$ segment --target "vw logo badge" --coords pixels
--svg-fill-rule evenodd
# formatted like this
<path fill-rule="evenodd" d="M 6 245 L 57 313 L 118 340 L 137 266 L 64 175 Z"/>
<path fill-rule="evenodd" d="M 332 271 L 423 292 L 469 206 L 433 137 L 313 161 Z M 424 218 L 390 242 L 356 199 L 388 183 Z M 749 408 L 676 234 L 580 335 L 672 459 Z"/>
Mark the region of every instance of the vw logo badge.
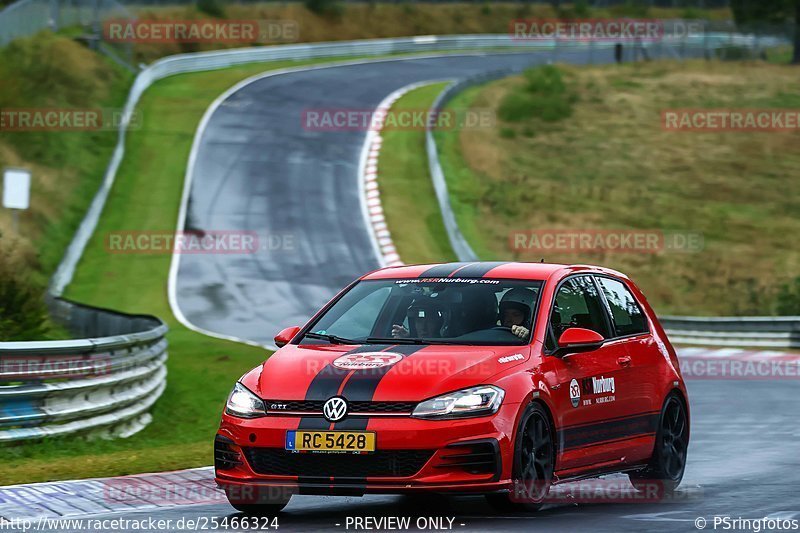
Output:
<path fill-rule="evenodd" d="M 348 407 L 346 400 L 340 397 L 332 397 L 325 402 L 323 406 L 323 414 L 326 419 L 331 422 L 337 422 L 343 419 L 347 415 Z"/>

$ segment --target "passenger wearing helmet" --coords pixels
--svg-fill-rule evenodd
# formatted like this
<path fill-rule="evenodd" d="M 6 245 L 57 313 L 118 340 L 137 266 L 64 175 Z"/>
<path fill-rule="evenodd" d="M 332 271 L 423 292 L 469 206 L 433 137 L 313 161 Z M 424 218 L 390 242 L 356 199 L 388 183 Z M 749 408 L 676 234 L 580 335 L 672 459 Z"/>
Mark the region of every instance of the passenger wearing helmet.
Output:
<path fill-rule="evenodd" d="M 424 301 L 415 301 L 408 309 L 406 315 L 408 319 L 409 329 L 407 329 L 402 325 L 397 324 L 392 326 L 392 337 L 399 338 L 436 338 L 441 336 L 441 330 L 444 324 L 444 313 L 441 306 L 437 303 L 423 300 Z"/>
<path fill-rule="evenodd" d="M 528 323 L 531 317 L 532 309 L 532 303 L 534 299 L 535 293 L 529 289 L 521 288 L 515 288 L 506 292 L 499 305 L 500 317 L 501 326 L 506 327 L 511 329 L 512 333 L 521 338 L 526 338 L 530 333 L 529 329 L 523 325 Z"/>

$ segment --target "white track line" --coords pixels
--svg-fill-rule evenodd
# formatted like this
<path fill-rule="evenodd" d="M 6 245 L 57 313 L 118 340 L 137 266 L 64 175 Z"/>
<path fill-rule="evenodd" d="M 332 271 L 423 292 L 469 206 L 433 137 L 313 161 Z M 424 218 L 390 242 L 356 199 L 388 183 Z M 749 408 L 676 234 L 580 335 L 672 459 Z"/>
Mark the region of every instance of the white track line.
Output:
<path fill-rule="evenodd" d="M 362 147 L 359 163 L 359 189 L 361 200 L 362 213 L 367 221 L 367 226 L 370 230 L 373 243 L 377 244 L 381 266 L 399 266 L 404 264 L 401 259 L 392 240 L 386 221 L 380 198 L 380 189 L 378 181 L 378 163 L 383 140 L 380 133 L 383 122 L 379 121 L 370 125 Z M 385 117 L 395 103 L 408 92 L 431 84 L 444 82 L 450 80 L 429 80 L 410 84 L 391 93 L 378 104 L 373 114 Z"/>

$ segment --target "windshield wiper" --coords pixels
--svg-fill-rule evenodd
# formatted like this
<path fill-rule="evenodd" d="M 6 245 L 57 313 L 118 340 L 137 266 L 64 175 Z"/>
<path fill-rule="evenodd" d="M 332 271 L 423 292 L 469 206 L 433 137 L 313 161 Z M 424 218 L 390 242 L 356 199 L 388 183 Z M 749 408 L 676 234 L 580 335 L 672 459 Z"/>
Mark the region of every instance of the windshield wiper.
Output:
<path fill-rule="evenodd" d="M 303 336 L 314 339 L 326 340 L 333 344 L 348 344 L 352 345 L 359 344 L 362 342 L 334 335 L 324 334 L 309 332 Z"/>
<path fill-rule="evenodd" d="M 430 339 L 414 338 L 404 338 L 406 337 L 396 338 L 368 337 L 365 341 L 369 343 L 392 344 L 405 344 L 414 345 L 437 344 L 449 344 L 448 341 Z"/>

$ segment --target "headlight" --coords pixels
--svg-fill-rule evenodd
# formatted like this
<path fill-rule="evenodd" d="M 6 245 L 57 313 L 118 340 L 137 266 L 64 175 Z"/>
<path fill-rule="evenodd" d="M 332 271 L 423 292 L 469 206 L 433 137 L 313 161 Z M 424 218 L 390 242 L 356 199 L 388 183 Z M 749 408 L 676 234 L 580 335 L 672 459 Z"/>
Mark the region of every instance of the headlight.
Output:
<path fill-rule="evenodd" d="M 413 411 L 412 416 L 417 418 L 434 419 L 447 419 L 483 416 L 496 413 L 504 399 L 504 390 L 494 386 L 479 386 L 442 395 L 419 403 Z"/>
<path fill-rule="evenodd" d="M 243 418 L 253 418 L 267 415 L 264 402 L 240 383 L 237 382 L 228 398 L 225 411 L 227 414 Z"/>

